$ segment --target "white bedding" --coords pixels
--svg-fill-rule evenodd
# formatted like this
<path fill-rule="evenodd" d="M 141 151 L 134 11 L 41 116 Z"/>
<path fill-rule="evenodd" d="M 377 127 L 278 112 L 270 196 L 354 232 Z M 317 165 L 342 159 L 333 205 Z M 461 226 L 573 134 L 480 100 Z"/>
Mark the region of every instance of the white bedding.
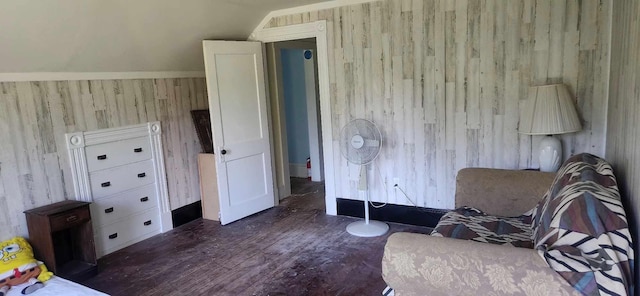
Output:
<path fill-rule="evenodd" d="M 40 289 L 29 295 L 36 296 L 59 296 L 63 295 L 68 296 L 109 296 L 103 293 L 70 281 L 56 276 L 53 276 L 49 281 L 45 282 L 45 287 Z M 12 287 L 7 296 L 22 296 L 21 291 L 27 284 Z"/>

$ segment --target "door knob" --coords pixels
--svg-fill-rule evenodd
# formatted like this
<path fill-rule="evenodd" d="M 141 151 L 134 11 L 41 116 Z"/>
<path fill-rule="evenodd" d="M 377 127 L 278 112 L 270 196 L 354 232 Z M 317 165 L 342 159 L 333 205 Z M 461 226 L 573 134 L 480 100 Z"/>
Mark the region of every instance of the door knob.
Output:
<path fill-rule="evenodd" d="M 227 150 L 223 149 L 221 151 L 222 156 L 223 155 L 227 154 Z"/>

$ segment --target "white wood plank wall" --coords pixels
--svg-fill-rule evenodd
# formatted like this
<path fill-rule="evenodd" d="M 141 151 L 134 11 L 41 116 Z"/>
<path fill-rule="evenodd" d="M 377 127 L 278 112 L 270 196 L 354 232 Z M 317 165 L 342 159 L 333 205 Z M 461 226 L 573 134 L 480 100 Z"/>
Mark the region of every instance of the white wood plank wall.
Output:
<path fill-rule="evenodd" d="M 399 193 L 390 187 L 394 177 L 400 178 L 400 184 L 416 204 L 423 207 L 450 208 L 454 207 L 455 175 L 460 168 L 475 166 L 517 169 L 538 167 L 536 149 L 540 138 L 517 134 L 521 101 L 526 98 L 529 86 L 564 82 L 575 97 L 584 125 L 583 132 L 562 136 L 566 155 L 582 152 L 604 153 L 607 93 L 610 0 L 385 0 L 368 3 L 273 18 L 266 27 L 290 25 L 322 19 L 328 22 L 332 117 L 336 150 L 340 128 L 351 119 L 363 117 L 374 121 L 381 127 L 385 143 L 383 150 L 375 164 L 381 173 L 380 179 L 376 170 L 372 170 L 371 199 L 377 201 L 387 201 L 397 204 L 411 204 Z M 334 160 L 336 171 L 336 197 L 361 199 L 356 190 L 359 169 L 348 164 L 337 152 Z"/>
<path fill-rule="evenodd" d="M 613 20 L 612 25 L 611 66 L 607 135 L 606 158 L 612 163 L 619 185 L 629 223 L 634 223 L 631 228 L 633 237 L 636 243 L 635 254 L 640 252 L 637 244 L 640 234 L 640 149 L 638 148 L 640 136 L 639 124 L 640 118 L 640 2 L 633 0 L 616 0 L 613 4 Z M 636 266 L 635 275 L 635 282 L 640 281 L 640 273 Z"/>
<path fill-rule="evenodd" d="M 110 80 L 27 82 L 0 82 L 0 209 L 0 238 L 6 239 L 14 235 L 27 235 L 26 222 L 22 211 L 66 199 L 73 199 L 73 188 L 64 133 L 122 126 L 160 120 L 163 127 L 163 144 L 171 207 L 174 209 L 199 200 L 200 196 L 197 171 L 197 155 L 201 150 L 191 119 L 190 110 L 208 108 L 204 78 L 174 79 Z"/>

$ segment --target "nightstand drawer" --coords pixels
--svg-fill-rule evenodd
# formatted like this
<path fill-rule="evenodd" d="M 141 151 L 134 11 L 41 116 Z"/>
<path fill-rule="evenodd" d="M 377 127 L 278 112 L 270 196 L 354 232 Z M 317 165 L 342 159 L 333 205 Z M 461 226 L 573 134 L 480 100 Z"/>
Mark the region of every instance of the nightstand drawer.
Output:
<path fill-rule="evenodd" d="M 90 213 L 88 207 L 84 207 L 82 208 L 77 208 L 73 210 L 68 211 L 49 217 L 51 230 L 53 232 L 59 231 L 80 224 L 85 223 L 91 219 Z"/>
<path fill-rule="evenodd" d="M 148 137 L 140 137 L 131 139 L 123 140 L 97 145 L 86 146 L 86 150 L 87 166 L 91 172 L 126 164 L 150 159 L 152 156 Z"/>
<path fill-rule="evenodd" d="M 118 220 L 131 215 L 157 206 L 156 193 L 155 184 L 150 184 L 145 186 L 121 193 L 95 200 L 91 205 L 92 214 L 95 226 L 100 226 L 113 223 Z"/>
<path fill-rule="evenodd" d="M 155 178 L 152 159 L 131 164 L 110 169 L 107 169 L 90 173 L 89 180 L 90 178 L 91 189 L 94 201 L 101 198 L 117 193 L 153 183 L 155 182 Z"/>

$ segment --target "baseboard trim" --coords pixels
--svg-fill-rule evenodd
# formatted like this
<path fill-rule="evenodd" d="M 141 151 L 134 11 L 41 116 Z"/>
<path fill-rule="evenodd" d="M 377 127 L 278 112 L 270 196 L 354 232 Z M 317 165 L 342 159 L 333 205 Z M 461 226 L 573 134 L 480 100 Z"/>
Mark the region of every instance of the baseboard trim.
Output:
<path fill-rule="evenodd" d="M 196 202 L 192 203 L 176 209 L 171 211 L 171 214 L 174 228 L 182 225 L 202 217 L 202 205 L 200 200 Z"/>
<path fill-rule="evenodd" d="M 307 178 L 308 176 L 307 167 L 306 169 L 306 164 L 307 163 L 303 164 L 290 163 L 289 166 L 290 176 L 292 177 L 303 178 Z"/>
<path fill-rule="evenodd" d="M 370 219 L 374 220 L 399 223 L 418 226 L 435 227 L 440 218 L 448 211 L 446 210 L 399 205 L 389 204 L 381 208 L 374 208 L 369 204 Z M 337 214 L 339 215 L 364 218 L 364 210 L 363 201 L 337 198 Z"/>

